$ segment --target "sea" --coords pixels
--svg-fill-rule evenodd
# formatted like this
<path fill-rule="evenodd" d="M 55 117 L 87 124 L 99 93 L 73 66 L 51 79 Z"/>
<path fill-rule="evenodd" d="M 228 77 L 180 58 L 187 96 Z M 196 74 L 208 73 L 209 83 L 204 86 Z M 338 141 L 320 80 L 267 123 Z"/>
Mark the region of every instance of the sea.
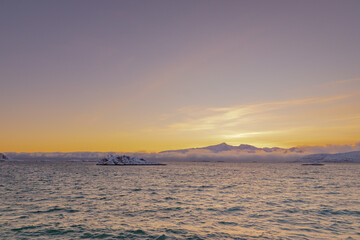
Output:
<path fill-rule="evenodd" d="M 304 166 L 299 163 L 237 163 L 215 162 L 168 162 L 166 166 L 99 166 L 92 162 L 0 162 L 0 239 L 166 239 L 360 239 L 360 164 L 352 164 L 330 163 L 323 166 Z"/>

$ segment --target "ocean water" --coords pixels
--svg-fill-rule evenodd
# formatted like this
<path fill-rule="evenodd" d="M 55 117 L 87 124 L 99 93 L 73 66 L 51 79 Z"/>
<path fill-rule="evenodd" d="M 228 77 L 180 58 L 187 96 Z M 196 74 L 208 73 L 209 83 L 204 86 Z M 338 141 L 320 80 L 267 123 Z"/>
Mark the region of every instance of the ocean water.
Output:
<path fill-rule="evenodd" d="M 0 162 L 0 239 L 360 239 L 360 164 L 327 164 L 323 166 L 303 166 L 297 163 L 197 163 L 193 162 L 181 163 L 169 163 L 165 166 L 98 166 L 93 163 L 68 162 Z"/>

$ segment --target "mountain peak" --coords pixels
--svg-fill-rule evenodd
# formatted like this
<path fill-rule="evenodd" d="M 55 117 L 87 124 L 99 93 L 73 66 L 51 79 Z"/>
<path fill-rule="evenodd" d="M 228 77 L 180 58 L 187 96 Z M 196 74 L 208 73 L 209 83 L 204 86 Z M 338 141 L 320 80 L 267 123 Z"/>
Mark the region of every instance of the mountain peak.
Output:
<path fill-rule="evenodd" d="M 241 150 L 257 150 L 260 149 L 256 147 L 251 145 L 245 144 L 240 144 L 238 148 Z"/>
<path fill-rule="evenodd" d="M 231 146 L 224 142 L 217 145 L 213 145 L 216 146 Z"/>
<path fill-rule="evenodd" d="M 217 145 L 214 145 L 203 148 L 201 149 L 205 149 L 215 152 L 227 151 L 235 149 L 236 147 L 229 145 L 224 142 Z"/>

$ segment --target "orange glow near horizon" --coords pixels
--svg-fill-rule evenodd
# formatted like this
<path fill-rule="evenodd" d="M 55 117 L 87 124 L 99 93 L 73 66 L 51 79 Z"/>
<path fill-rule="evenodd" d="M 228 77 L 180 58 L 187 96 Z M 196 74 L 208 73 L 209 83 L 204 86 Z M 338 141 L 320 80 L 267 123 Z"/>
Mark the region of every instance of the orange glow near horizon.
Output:
<path fill-rule="evenodd" d="M 233 106 L 222 108 L 207 108 L 202 109 L 194 108 L 180 109 L 172 114 L 160 115 L 152 120 L 133 115 L 129 118 L 113 115 L 113 119 L 102 117 L 79 116 L 78 118 L 66 118 L 61 119 L 57 116 L 39 117 L 34 117 L 33 122 L 29 120 L 26 125 L 21 125 L 21 120 L 13 122 L 7 120 L 8 127 L 15 123 L 12 128 L 5 129 L 0 140 L 1 152 L 71 152 L 75 151 L 156 152 L 166 150 L 208 146 L 224 142 L 232 145 L 249 144 L 259 147 L 286 147 L 333 144 L 332 145 L 356 144 L 360 138 L 360 111 L 357 107 L 359 100 L 359 93 L 352 94 L 289 100 L 277 102 L 270 102 Z M 18 127 L 17 131 L 13 131 L 14 126 Z M 58 125 L 59 119 L 63 125 Z"/>

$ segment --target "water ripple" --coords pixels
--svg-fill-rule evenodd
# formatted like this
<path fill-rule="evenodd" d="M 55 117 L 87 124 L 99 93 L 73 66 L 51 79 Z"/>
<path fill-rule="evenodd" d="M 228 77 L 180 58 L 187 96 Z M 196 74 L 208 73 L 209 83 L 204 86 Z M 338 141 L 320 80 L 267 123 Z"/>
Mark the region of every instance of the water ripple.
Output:
<path fill-rule="evenodd" d="M 156 167 L 103 168 L 90 163 L 73 163 L 5 162 L 0 165 L 0 193 L 2 200 L 0 207 L 0 238 L 5 239 L 185 239 L 359 239 L 360 219 L 359 164 L 327 164 L 320 169 L 304 168 L 298 164 L 214 163 L 170 163 L 166 166 Z"/>

